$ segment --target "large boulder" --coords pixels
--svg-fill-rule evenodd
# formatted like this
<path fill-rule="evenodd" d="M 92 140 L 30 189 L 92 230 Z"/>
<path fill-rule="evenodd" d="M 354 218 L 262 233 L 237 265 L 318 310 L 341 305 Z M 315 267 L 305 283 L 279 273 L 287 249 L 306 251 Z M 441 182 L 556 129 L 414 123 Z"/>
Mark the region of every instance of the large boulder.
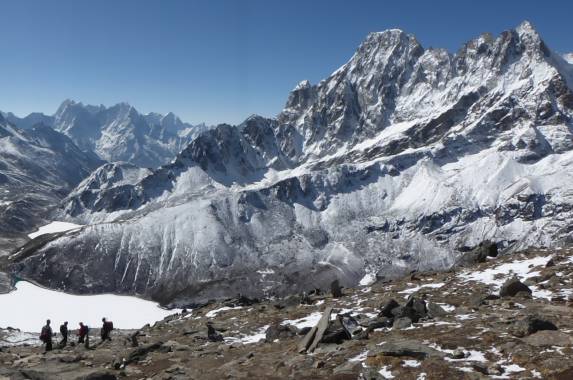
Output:
<path fill-rule="evenodd" d="M 502 286 L 500 290 L 500 297 L 512 297 L 516 296 L 520 292 L 524 292 L 530 294 L 532 293 L 531 289 L 526 285 L 522 283 L 519 279 L 514 277 L 515 278 L 508 279 Z"/>
<path fill-rule="evenodd" d="M 564 347 L 569 346 L 573 346 L 573 337 L 566 333 L 555 330 L 541 330 L 530 335 L 524 338 L 523 340 L 530 345 L 538 347 L 543 347 L 560 346 Z"/>
<path fill-rule="evenodd" d="M 477 263 L 481 263 L 486 261 L 488 257 L 497 257 L 498 253 L 498 248 L 496 243 L 488 240 L 485 240 L 475 247 L 470 249 L 462 254 L 458 259 L 457 264 L 463 266 L 470 266 Z"/>
<path fill-rule="evenodd" d="M 265 333 L 265 341 L 270 343 L 277 339 L 281 339 L 293 337 L 297 335 L 297 332 L 295 327 L 288 325 L 281 325 L 280 323 L 276 323 L 271 325 L 267 329 Z"/>
<path fill-rule="evenodd" d="M 404 340 L 397 342 L 388 342 L 374 348 L 368 352 L 368 357 L 372 357 L 380 355 L 386 356 L 415 358 L 421 360 L 431 357 L 439 358 L 443 358 L 447 355 L 442 352 L 432 348 L 424 344 L 414 340 Z"/>
<path fill-rule="evenodd" d="M 412 308 L 415 312 L 418 320 L 426 317 L 427 315 L 427 309 L 426 302 L 422 299 L 420 299 L 412 295 L 408 299 L 405 305 L 407 307 L 408 307 Z"/>
<path fill-rule="evenodd" d="M 393 318 L 392 310 L 400 306 L 398 302 L 393 299 L 389 299 L 384 301 L 383 301 L 380 307 L 380 309 L 379 316 L 382 317 Z"/>
<path fill-rule="evenodd" d="M 402 329 L 410 327 L 412 324 L 412 319 L 408 317 L 399 317 L 401 318 L 397 318 L 394 320 L 393 327 L 395 329 Z"/>
<path fill-rule="evenodd" d="M 553 323 L 538 316 L 532 315 L 528 315 L 516 321 L 511 328 L 512 334 L 518 337 L 524 337 L 535 333 L 539 331 L 550 330 L 558 330 L 557 326 Z"/>

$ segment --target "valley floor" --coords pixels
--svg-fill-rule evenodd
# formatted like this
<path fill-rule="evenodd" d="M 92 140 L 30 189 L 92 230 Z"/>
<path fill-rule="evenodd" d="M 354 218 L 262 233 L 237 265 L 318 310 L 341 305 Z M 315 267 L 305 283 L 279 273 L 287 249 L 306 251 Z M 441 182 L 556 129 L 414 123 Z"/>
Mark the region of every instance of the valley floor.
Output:
<path fill-rule="evenodd" d="M 25 345 L 7 347 L 6 337 L 16 332 L 0 332 L 0 375 L 0 379 L 231 379 L 417 379 L 573 379 L 573 249 L 529 250 L 523 253 L 491 259 L 474 267 L 442 273 L 416 274 L 388 283 L 378 283 L 354 289 L 344 289 L 342 298 L 313 293 L 302 305 L 297 297 L 252 303 L 242 298 L 215 303 L 187 312 L 172 315 L 140 330 L 137 347 L 132 347 L 130 337 L 133 331 L 121 330 L 112 332 L 113 341 L 100 344 L 92 329 L 92 350 L 77 346 L 60 349 L 44 354 L 41 346 Z M 306 329 L 317 324 L 323 313 L 329 307 L 333 307 L 332 320 L 338 314 L 350 315 L 363 327 L 355 339 L 343 340 L 340 344 L 320 342 L 313 353 L 299 353 Z M 381 316 L 382 307 L 391 298 L 403 306 L 411 295 L 425 302 L 429 314 L 415 323 L 396 323 L 389 328 L 387 318 Z M 515 275 L 532 290 L 531 296 L 522 292 L 513 297 L 497 297 L 501 284 Z M 214 343 L 207 338 L 207 322 L 211 322 L 225 340 Z M 547 330 L 553 324 L 558 330 Z"/>

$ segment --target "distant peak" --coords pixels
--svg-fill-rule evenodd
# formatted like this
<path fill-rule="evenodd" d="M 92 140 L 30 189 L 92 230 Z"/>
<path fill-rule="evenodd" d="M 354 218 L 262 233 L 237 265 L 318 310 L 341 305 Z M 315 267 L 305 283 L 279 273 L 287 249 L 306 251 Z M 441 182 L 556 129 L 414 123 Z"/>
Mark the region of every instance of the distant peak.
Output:
<path fill-rule="evenodd" d="M 307 80 L 302 80 L 304 81 L 299 82 L 294 89 L 294 91 L 306 89 L 311 87 L 311 83 Z"/>
<path fill-rule="evenodd" d="M 567 53 L 563 55 L 563 57 L 568 63 L 573 64 L 573 52 L 569 53 Z"/>
<path fill-rule="evenodd" d="M 531 22 L 527 20 L 525 20 L 521 23 L 520 23 L 516 29 L 518 32 L 523 33 L 529 33 L 533 32 L 537 33 L 537 32 L 535 28 Z"/>
<path fill-rule="evenodd" d="M 530 22 L 526 20 L 521 23 L 515 30 L 518 34 L 522 40 L 527 39 L 532 40 L 536 42 L 541 40 L 541 38 L 539 34 L 535 28 Z"/>
<path fill-rule="evenodd" d="M 382 31 L 369 33 L 365 40 L 363 41 L 358 50 L 359 53 L 371 52 L 380 50 L 385 51 L 393 48 L 397 46 L 408 46 L 413 51 L 419 52 L 424 50 L 413 34 L 408 34 L 404 31 L 400 29 L 389 29 Z"/>
<path fill-rule="evenodd" d="M 406 33 L 404 30 L 396 28 L 391 28 L 393 29 L 388 29 L 381 31 L 376 32 L 372 32 L 368 34 L 368 37 L 378 37 L 382 36 L 399 35 L 406 35 Z"/>
<path fill-rule="evenodd" d="M 62 102 L 61 106 L 66 106 L 73 105 L 77 104 L 77 102 L 71 99 L 66 99 Z"/>

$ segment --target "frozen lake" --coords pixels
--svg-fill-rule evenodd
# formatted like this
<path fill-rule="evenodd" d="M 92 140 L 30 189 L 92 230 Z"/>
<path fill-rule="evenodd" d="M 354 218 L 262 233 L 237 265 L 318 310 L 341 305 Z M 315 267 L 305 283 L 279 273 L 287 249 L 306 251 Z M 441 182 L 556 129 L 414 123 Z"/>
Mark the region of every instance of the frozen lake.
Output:
<path fill-rule="evenodd" d="M 129 296 L 101 295 L 78 296 L 45 289 L 25 281 L 21 281 L 16 284 L 16 290 L 7 294 L 0 294 L 0 328 L 12 327 L 29 332 L 39 332 L 47 319 L 51 319 L 54 331 L 58 332 L 61 323 L 68 320 L 70 329 L 77 329 L 80 321 L 86 323 L 92 328 L 99 328 L 101 324 L 101 318 L 105 317 L 114 322 L 114 328 L 137 329 L 148 323 L 153 323 L 180 310 L 166 310 L 159 307 L 156 303 Z"/>

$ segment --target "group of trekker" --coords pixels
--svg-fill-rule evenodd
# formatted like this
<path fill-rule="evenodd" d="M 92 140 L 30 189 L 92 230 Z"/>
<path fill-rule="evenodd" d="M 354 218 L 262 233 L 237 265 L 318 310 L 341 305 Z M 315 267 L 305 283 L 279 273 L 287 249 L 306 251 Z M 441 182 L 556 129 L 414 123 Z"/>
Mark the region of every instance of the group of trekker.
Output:
<path fill-rule="evenodd" d="M 52 340 L 55 335 L 52 330 L 51 325 L 51 321 L 48 319 L 45 326 L 41 329 L 40 339 L 45 346 L 45 351 L 51 351 L 53 348 L 53 344 Z M 78 337 L 78 344 L 84 344 L 86 348 L 89 348 L 89 329 L 87 325 L 80 321 L 77 335 Z M 105 320 L 107 319 L 102 317 L 102 326 L 100 329 L 101 342 L 111 339 L 110 335 L 112 330 L 114 329 L 113 322 Z M 60 333 L 62 337 L 61 341 L 59 343 L 59 348 L 64 348 L 68 342 L 68 323 L 66 320 L 60 327 Z"/>

